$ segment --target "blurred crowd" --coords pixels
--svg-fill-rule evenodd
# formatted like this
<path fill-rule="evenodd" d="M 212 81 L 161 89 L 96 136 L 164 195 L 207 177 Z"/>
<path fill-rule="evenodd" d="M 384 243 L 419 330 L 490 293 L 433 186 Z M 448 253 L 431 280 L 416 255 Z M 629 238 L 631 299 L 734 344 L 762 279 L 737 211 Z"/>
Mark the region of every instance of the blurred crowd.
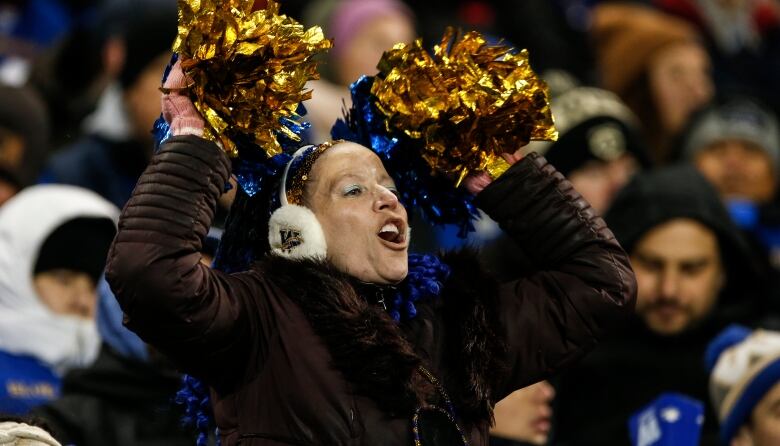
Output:
<path fill-rule="evenodd" d="M 493 442 L 497 445 L 623 445 L 653 430 L 632 431 L 630 419 L 665 393 L 681 394 L 702 404 L 701 445 L 780 445 L 780 249 L 780 0 L 646 0 L 624 1 L 572 0 L 281 0 L 282 11 L 308 25 L 320 25 L 336 45 L 320 63 L 321 78 L 309 84 L 314 97 L 306 103 L 310 141 L 323 141 L 350 101 L 348 86 L 364 74 L 373 75 L 383 51 L 421 36 L 430 48 L 449 25 L 482 32 L 491 43 L 529 49 L 531 65 L 548 82 L 558 141 L 529 143 L 524 150 L 542 153 L 600 213 L 630 257 L 639 285 L 635 317 L 565 374 L 518 391 L 496 404 Z M 114 232 L 117 218 L 154 150 L 151 125 L 160 114 L 160 83 L 177 30 L 176 0 L 0 0 L 0 445 L 32 438 L 41 445 L 193 445 L 194 432 L 180 423 L 181 412 L 173 402 L 181 378 L 167 360 L 122 326 L 122 313 L 101 274 Z M 486 216 L 464 240 L 450 227 L 430 227 L 417 218 L 413 248 L 420 251 L 469 245 L 479 247 L 484 263 L 502 279 L 518 278 L 537 267 Z M 204 261 L 212 256 L 221 231 L 217 224 L 205 244 Z M 230 208 L 229 196 L 220 204 L 223 217 Z"/>

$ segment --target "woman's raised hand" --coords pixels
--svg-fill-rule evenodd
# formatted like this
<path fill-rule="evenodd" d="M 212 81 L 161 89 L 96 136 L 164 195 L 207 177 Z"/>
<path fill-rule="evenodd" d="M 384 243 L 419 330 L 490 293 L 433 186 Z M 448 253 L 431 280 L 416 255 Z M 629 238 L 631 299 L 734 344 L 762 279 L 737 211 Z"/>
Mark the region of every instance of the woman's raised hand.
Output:
<path fill-rule="evenodd" d="M 478 194 L 493 181 L 492 177 L 485 172 L 476 172 L 469 175 L 463 182 L 464 187 L 473 195 L 477 195 Z M 510 166 L 521 160 L 523 156 L 520 149 L 513 153 L 505 153 L 501 155 Z"/>
<path fill-rule="evenodd" d="M 181 67 L 181 58 L 171 68 L 170 72 L 162 88 L 163 93 L 161 101 L 161 105 L 163 117 L 170 126 L 172 135 L 191 135 L 202 136 L 205 122 L 188 96 L 186 90 L 191 86 L 191 81 L 184 73 Z"/>

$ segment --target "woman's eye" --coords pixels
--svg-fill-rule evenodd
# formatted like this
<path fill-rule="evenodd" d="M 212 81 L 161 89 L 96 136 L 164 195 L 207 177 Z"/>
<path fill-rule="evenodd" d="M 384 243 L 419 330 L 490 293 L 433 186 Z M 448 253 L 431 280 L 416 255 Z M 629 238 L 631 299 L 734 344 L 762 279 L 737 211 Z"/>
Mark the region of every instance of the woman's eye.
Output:
<path fill-rule="evenodd" d="M 361 191 L 362 193 L 362 188 L 358 185 L 353 185 L 346 187 L 344 190 L 344 196 L 355 196 L 360 195 Z"/>
<path fill-rule="evenodd" d="M 400 198 L 400 193 L 397 188 L 393 187 L 395 186 L 391 186 L 386 188 L 398 198 Z"/>

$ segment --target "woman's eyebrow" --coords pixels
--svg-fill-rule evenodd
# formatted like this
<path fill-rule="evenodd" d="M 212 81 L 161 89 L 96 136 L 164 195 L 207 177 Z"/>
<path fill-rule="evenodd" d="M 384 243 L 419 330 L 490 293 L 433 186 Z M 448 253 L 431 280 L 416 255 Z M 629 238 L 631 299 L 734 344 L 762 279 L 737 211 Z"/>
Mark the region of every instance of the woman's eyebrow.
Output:
<path fill-rule="evenodd" d="M 341 182 L 348 179 L 362 180 L 362 177 L 358 174 L 346 172 L 347 173 L 341 173 L 333 176 L 330 180 L 328 185 L 328 189 L 331 189 Z"/>

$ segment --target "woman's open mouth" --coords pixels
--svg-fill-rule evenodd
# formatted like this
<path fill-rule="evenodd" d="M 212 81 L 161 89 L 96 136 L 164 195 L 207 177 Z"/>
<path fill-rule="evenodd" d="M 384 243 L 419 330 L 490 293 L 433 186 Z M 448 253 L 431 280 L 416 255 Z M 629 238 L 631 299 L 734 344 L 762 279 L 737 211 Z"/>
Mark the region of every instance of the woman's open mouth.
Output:
<path fill-rule="evenodd" d="M 386 242 L 385 244 L 394 249 L 402 249 L 406 247 L 406 229 L 403 221 L 395 219 L 389 220 L 382 226 L 377 234 L 379 238 Z"/>

